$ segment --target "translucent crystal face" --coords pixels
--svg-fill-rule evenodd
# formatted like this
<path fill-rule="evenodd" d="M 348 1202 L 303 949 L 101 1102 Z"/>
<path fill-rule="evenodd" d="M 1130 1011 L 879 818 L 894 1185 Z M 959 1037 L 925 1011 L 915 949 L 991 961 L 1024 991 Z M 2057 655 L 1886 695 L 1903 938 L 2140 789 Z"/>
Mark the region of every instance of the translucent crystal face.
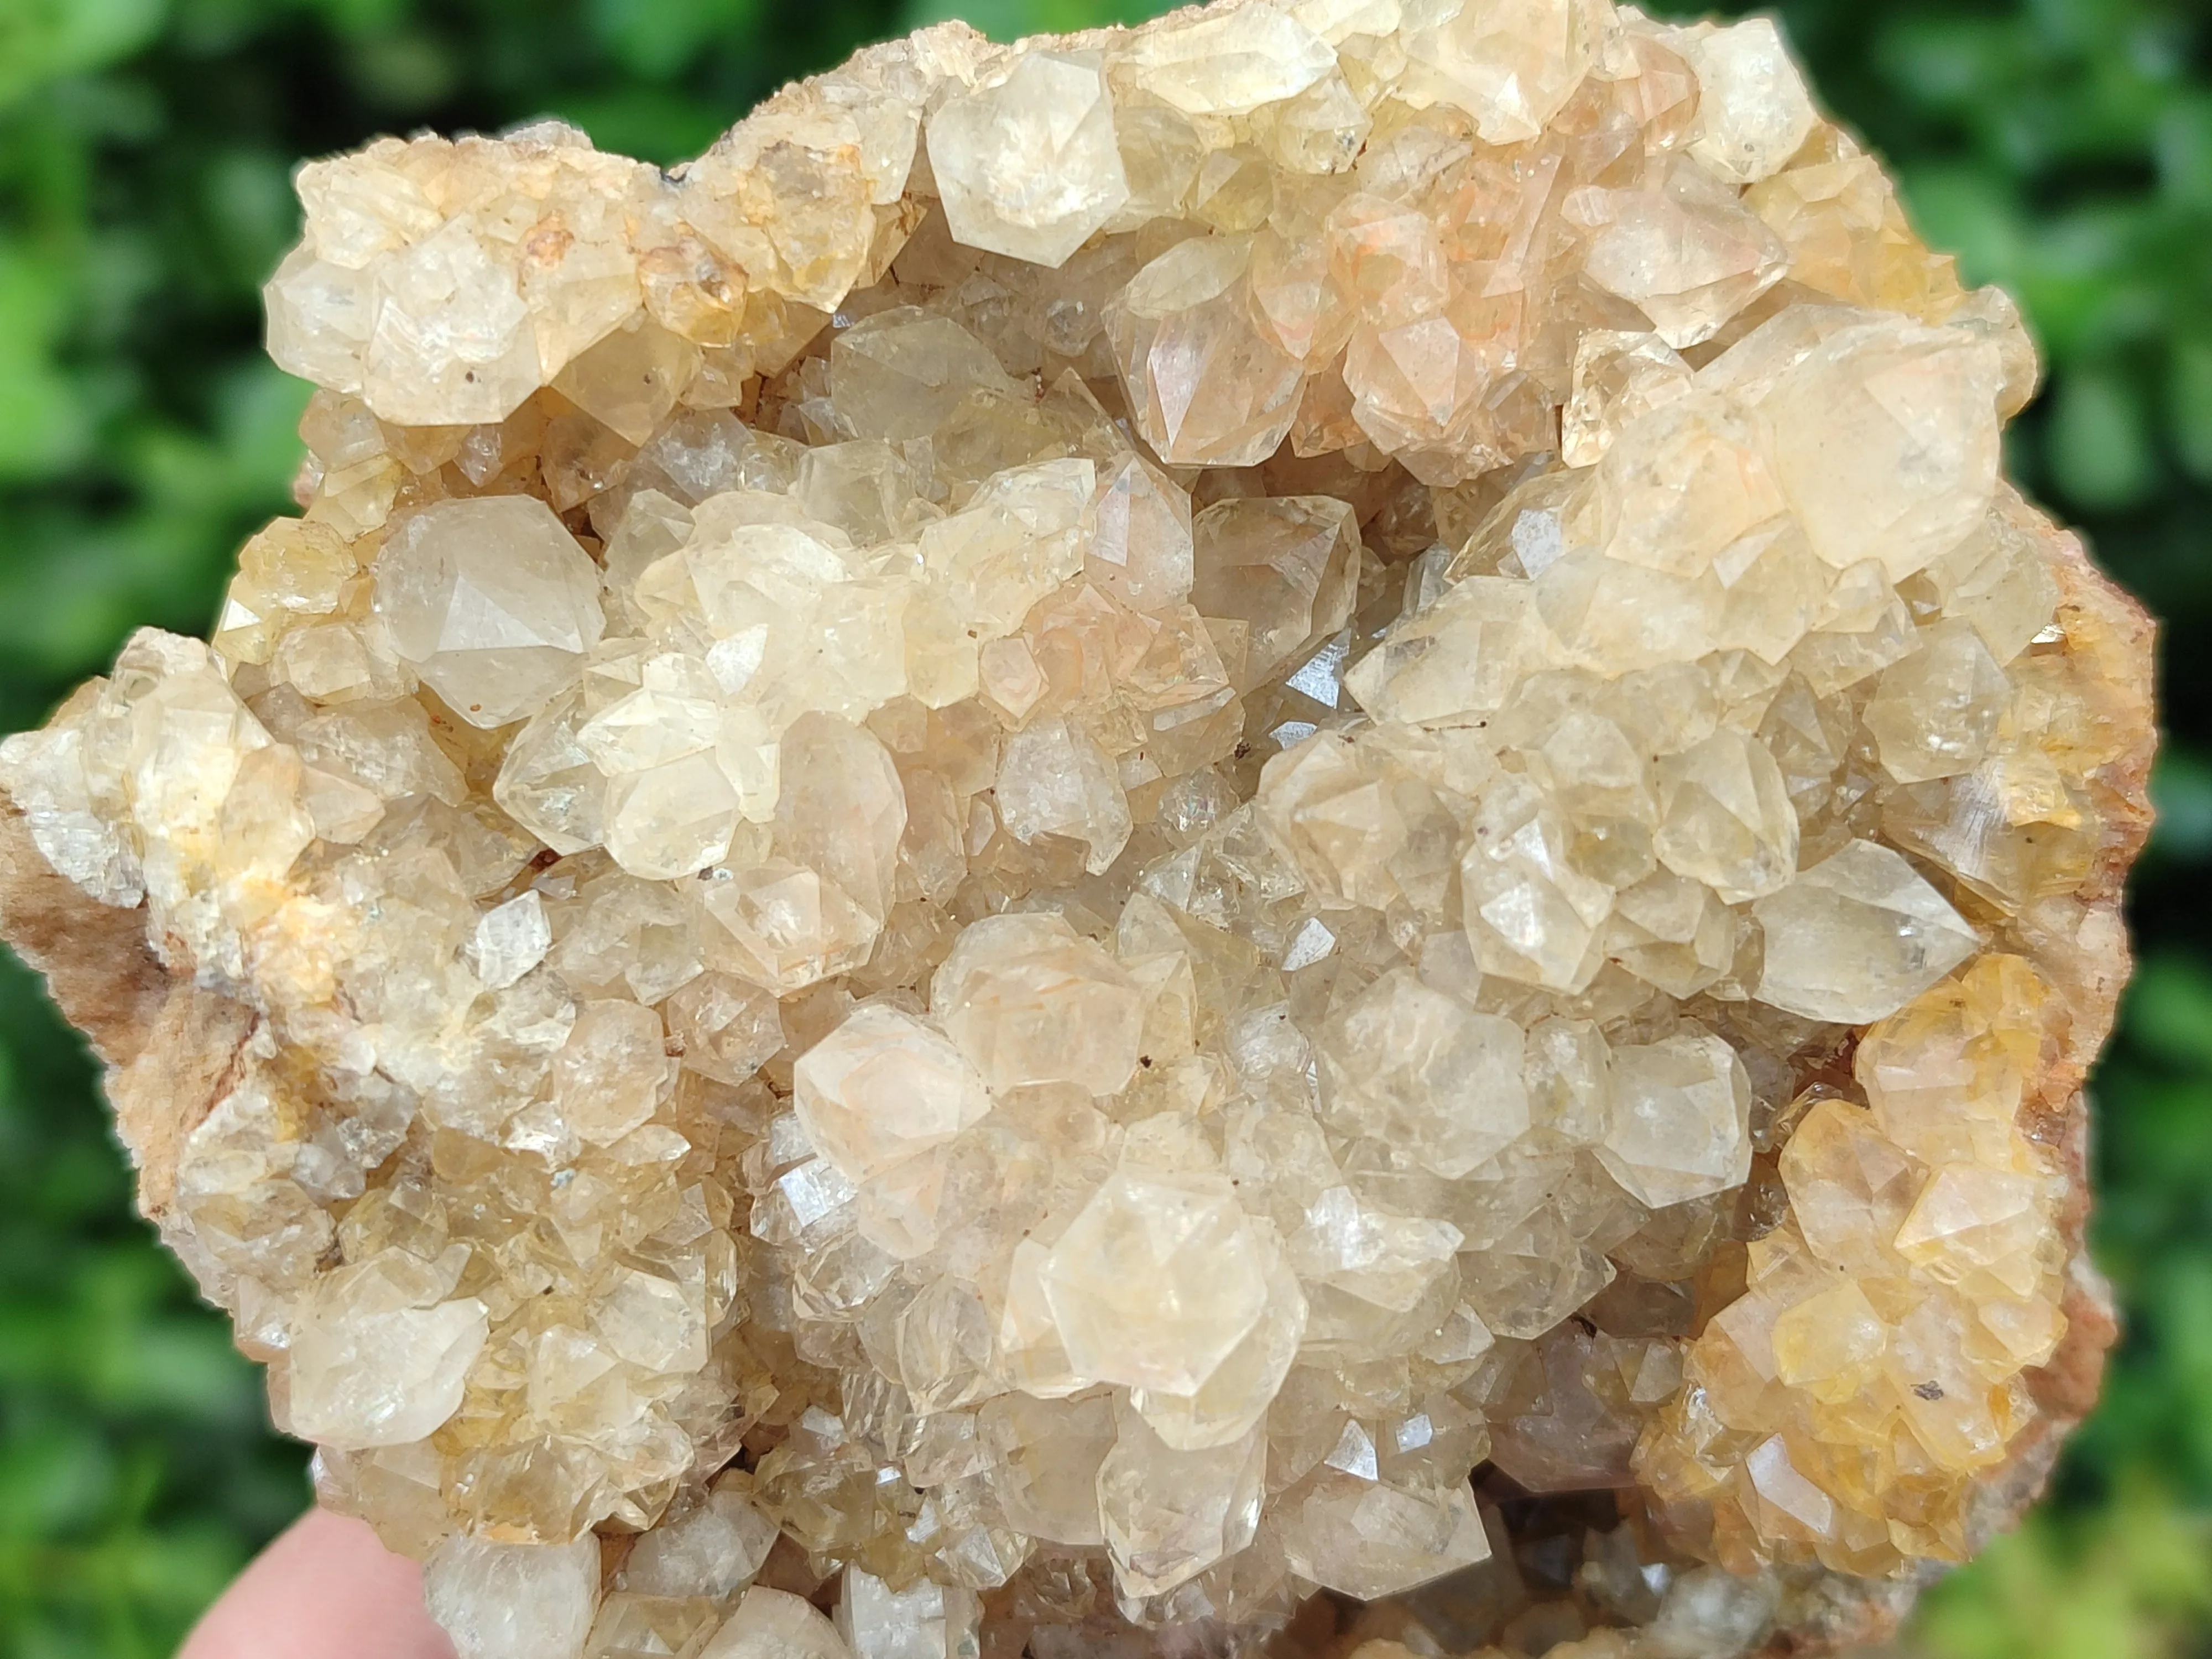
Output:
<path fill-rule="evenodd" d="M 467 1658 L 914 1659 L 1217 1647 L 1279 1628 L 1312 1592 L 1373 1601 L 1460 1576 L 1356 1631 L 1437 1650 L 1584 1637 L 1590 1656 L 1736 1654 L 1960 1556 L 2068 1409 L 2048 1368 L 2082 1316 L 2076 1089 L 2124 969 L 2113 893 L 2142 832 L 2148 727 L 2143 626 L 1997 474 L 1999 426 L 2031 391 L 2033 356 L 2004 297 L 1967 291 L 1909 232 L 1876 166 L 1815 112 L 1771 23 L 1666 27 L 1600 0 L 1238 0 L 1127 30 L 1001 49 L 946 25 L 786 91 L 675 174 L 595 152 L 569 129 L 378 144 L 302 170 L 307 236 L 268 286 L 272 355 L 314 382 L 302 507 L 249 542 L 211 647 L 149 631 L 0 764 L 42 857 L 97 902 L 144 907 L 162 961 L 255 1017 L 149 1197 L 166 1234 L 271 1370 L 278 1420 L 320 1444 L 320 1493 L 428 1563 L 429 1601 Z"/>

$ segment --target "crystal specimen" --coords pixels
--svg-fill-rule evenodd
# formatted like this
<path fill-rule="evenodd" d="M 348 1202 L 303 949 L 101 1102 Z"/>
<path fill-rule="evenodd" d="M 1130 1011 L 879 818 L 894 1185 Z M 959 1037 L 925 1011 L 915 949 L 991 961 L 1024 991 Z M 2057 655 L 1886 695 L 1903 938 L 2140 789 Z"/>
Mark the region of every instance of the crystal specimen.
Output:
<path fill-rule="evenodd" d="M 101 1049 L 147 1212 L 269 1371 L 277 1422 L 317 1443 L 320 1497 L 416 1557 L 464 1659 L 915 1659 L 1309 1650 L 1714 1659 L 1862 1640 L 2027 1500 L 2093 1389 L 2111 1324 L 2081 1249 L 2083 1077 L 2126 971 L 2117 885 L 2146 828 L 2148 624 L 1999 474 L 2000 433 L 2036 372 L 2014 311 L 1916 240 L 1875 162 L 1815 110 L 1771 22 L 1673 27 L 1601 0 L 1228 0 L 1140 27 L 1000 47 L 945 24 L 786 90 L 672 173 L 601 154 L 557 123 L 490 138 L 387 140 L 301 171 L 307 233 L 267 287 L 271 355 L 313 382 L 297 517 L 251 539 L 210 646 L 152 631 L 0 757 L 0 923 Z"/>

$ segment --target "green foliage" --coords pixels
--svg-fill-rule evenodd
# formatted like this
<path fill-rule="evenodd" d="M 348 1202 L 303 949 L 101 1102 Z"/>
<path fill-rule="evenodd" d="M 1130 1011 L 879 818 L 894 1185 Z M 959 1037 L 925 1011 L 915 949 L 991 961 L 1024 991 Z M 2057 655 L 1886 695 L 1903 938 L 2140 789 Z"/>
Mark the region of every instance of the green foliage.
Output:
<path fill-rule="evenodd" d="M 1972 1570 L 1944 1581 L 1929 1594 L 1917 1621 L 1917 1646 L 1931 1659 L 2151 1659 L 2176 1651 L 2212 1613 L 2212 1555 L 2202 1516 L 2177 1508 L 2154 1488 L 2132 1488 L 2087 1525 L 2078 1517 L 2038 1512 L 2017 1532 L 1997 1540 Z"/>
<path fill-rule="evenodd" d="M 29 724 L 140 623 L 203 629 L 238 540 L 284 503 L 302 392 L 259 359 L 255 288 L 295 231 L 287 173 L 297 159 L 418 126 L 494 129 L 549 111 L 580 122 L 605 146 L 668 161 L 694 151 L 773 86 L 897 28 L 957 12 L 1000 38 L 1141 15 L 1146 0 L 0 0 L 0 730 Z M 2013 464 L 2028 486 L 2087 529 L 2101 556 L 2186 639 L 2212 618 L 2212 40 L 2202 0 L 1782 0 L 1778 9 L 1825 98 L 1897 167 L 1919 224 L 1978 281 L 2001 282 L 2019 297 L 2048 355 L 2050 389 L 2013 434 Z M 230 1572 L 305 1500 L 301 1455 L 267 1435 L 254 1376 L 128 1206 L 127 1176 L 91 1091 L 91 1067 L 18 969 L 0 967 L 0 1652 L 36 1659 L 163 1655 Z M 1932 1595 L 1915 1642 L 1932 1659 L 2150 1659 L 2212 1643 L 2212 939 L 2204 892 L 2212 867 L 2212 657 L 2184 650 L 2166 665 L 2171 741 L 2154 783 L 2164 820 L 2136 890 L 2145 968 L 2128 1000 L 2123 1038 L 2099 1077 L 2100 1251 L 2129 1316 L 2106 1402 L 2061 1466 L 2057 1504 Z"/>

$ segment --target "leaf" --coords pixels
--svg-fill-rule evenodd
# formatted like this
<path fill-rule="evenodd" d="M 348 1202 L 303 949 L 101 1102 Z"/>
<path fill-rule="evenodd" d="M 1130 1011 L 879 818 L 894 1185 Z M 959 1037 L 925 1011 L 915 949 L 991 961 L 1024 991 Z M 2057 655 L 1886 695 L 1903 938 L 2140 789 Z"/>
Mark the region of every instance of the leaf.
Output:
<path fill-rule="evenodd" d="M 0 107 L 3 107 L 54 79 L 103 67 L 131 54 L 153 38 L 166 19 L 167 0 L 8 0 L 0 6 Z"/>
<path fill-rule="evenodd" d="M 0 241 L 0 480 L 51 476 L 80 462 L 88 448 L 92 424 L 82 391 L 55 362 L 60 335 L 71 311 L 68 271 L 55 261 L 36 258 L 21 247 Z"/>
<path fill-rule="evenodd" d="M 2156 758 L 2149 787 L 2156 813 L 2150 845 L 2160 855 L 2185 862 L 2201 861 L 2212 854 L 2212 766 L 2193 750 L 2170 744 Z"/>
<path fill-rule="evenodd" d="M 2158 471 L 2144 401 L 2132 383 L 2115 368 L 2083 367 L 2070 369 L 2057 377 L 2053 392 L 2053 406 L 2045 437 L 2046 465 L 2059 489 L 2071 501 L 2092 510 L 2115 511 L 2138 505 L 2157 488 Z"/>
<path fill-rule="evenodd" d="M 2212 339 L 2189 337 L 2175 343 L 2169 364 L 2168 405 L 2175 452 L 2184 467 L 2195 477 L 2212 483 Z"/>
<path fill-rule="evenodd" d="M 683 70 L 713 41 L 734 40 L 752 30 L 757 12 L 757 0 L 590 0 L 588 13 L 592 30 L 625 68 L 647 81 L 665 81 Z"/>
<path fill-rule="evenodd" d="M 2193 952 L 2167 951 L 2148 957 L 2139 964 L 2124 1003 L 2126 1029 L 2130 1040 L 2150 1055 L 2179 1068 L 2212 1072 L 2212 967 Z"/>

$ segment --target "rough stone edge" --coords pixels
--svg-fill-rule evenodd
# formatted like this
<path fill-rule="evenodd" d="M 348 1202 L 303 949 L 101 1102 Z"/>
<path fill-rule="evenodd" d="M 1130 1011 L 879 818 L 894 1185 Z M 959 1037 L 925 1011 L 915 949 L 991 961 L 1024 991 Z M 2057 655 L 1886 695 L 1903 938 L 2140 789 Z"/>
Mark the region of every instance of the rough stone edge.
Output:
<path fill-rule="evenodd" d="M 1972 1555 L 1978 1555 L 1995 1535 L 2014 1528 L 2043 1494 L 2064 1443 L 2100 1398 L 2107 1358 L 2122 1328 L 2109 1282 L 2091 1260 L 2085 1231 L 2091 1206 L 2090 1103 L 2084 1075 L 2112 1033 L 2119 996 L 2132 969 L 2132 953 L 2122 916 L 2125 876 L 2148 839 L 2153 818 L 2148 782 L 2158 742 L 2153 712 L 2156 623 L 2144 606 L 2094 563 L 2079 533 L 2062 532 L 2057 544 L 2058 611 L 2087 612 L 2107 630 L 2132 673 L 2125 691 L 2145 714 L 2127 752 L 2095 780 L 2106 793 L 2109 833 L 2083 887 L 2072 896 L 2084 933 L 2094 930 L 2104 945 L 2094 975 L 2081 986 L 2057 988 L 2069 1000 L 2071 1026 L 2027 1097 L 2044 1100 L 2068 1183 L 2069 1202 L 2062 1223 L 2068 1253 L 2065 1334 L 2050 1361 L 2025 1376 L 2040 1415 L 1980 1488 L 1970 1521 Z M 1784 1586 L 1778 1626 L 1759 1651 L 1762 1659 L 1808 1659 L 1893 1638 L 1924 1589 L 1952 1569 L 1933 1565 L 1921 1572 L 1894 1579 L 1867 1579 L 1820 1571 Z M 2011 507 L 2040 518 L 2014 496 Z"/>
<path fill-rule="evenodd" d="M 242 1049 L 258 1022 L 254 1011 L 167 969 L 149 944 L 146 911 L 105 905 L 55 872 L 37 850 L 21 809 L 0 790 L 0 936 L 39 974 L 63 1016 L 84 1035 L 105 1068 L 103 1085 L 118 1135 L 136 1167 L 137 1208 L 158 1227 L 168 1220 L 184 1140 L 234 1086 Z"/>

